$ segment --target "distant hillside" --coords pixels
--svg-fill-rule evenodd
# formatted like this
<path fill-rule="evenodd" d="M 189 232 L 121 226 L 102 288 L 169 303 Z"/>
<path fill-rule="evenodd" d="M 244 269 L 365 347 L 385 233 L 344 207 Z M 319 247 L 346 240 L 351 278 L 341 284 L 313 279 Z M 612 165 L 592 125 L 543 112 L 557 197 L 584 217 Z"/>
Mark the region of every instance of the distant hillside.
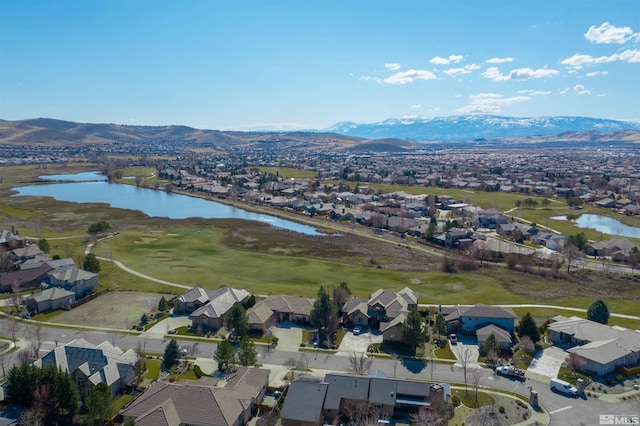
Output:
<path fill-rule="evenodd" d="M 363 152 L 399 152 L 424 147 L 424 142 L 438 142 L 444 147 L 484 146 L 494 148 L 506 148 L 539 144 L 543 146 L 560 145 L 575 146 L 581 143 L 596 145 L 613 143 L 640 144 L 640 125 L 618 121 L 575 117 L 520 118 L 486 116 L 461 116 L 435 119 L 394 119 L 375 124 L 343 123 L 322 131 L 304 131 L 252 132 L 204 130 L 179 125 L 161 126 L 132 126 L 128 125 L 79 123 L 45 118 L 11 121 L 0 120 L 0 144 L 33 145 L 37 144 L 75 146 L 121 142 L 151 141 L 155 143 L 169 143 L 177 146 L 206 147 L 224 150 L 234 147 L 269 149 L 314 149 L 353 150 Z"/>
<path fill-rule="evenodd" d="M 102 124 L 80 123 L 44 118 L 16 121 L 0 120 L 0 143 L 9 144 L 36 144 L 73 145 L 109 143 L 116 141 L 132 142 L 146 140 L 151 140 L 178 143 L 189 142 L 193 144 L 211 145 L 223 149 L 233 146 L 255 146 L 279 148 L 285 147 L 308 148 L 318 147 L 338 149 L 355 145 L 361 142 L 362 138 L 319 132 L 244 132 L 209 130 L 202 130 L 180 125 L 160 126 L 137 126 L 114 124 Z"/>
<path fill-rule="evenodd" d="M 640 131 L 640 123 L 628 122 L 604 119 L 580 117 L 540 117 L 534 118 L 506 117 L 486 115 L 466 115 L 434 118 L 414 117 L 391 119 L 376 123 L 365 123 L 343 122 L 322 130 L 328 132 L 373 139 L 386 138 L 410 139 L 416 141 L 467 141 L 479 139 L 522 138 L 527 137 L 553 135 L 568 132 L 614 132 L 630 130 Z"/>

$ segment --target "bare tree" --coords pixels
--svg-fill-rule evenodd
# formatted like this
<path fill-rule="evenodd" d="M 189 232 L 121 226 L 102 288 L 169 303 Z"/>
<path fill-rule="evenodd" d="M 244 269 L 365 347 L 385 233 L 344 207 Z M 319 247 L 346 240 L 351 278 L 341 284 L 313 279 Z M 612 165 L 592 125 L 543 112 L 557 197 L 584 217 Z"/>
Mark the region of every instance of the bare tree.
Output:
<path fill-rule="evenodd" d="M 532 356 L 535 354 L 536 350 L 535 343 L 531 340 L 532 339 L 528 336 L 525 335 L 520 338 L 519 347 L 520 349 L 529 355 Z"/>
<path fill-rule="evenodd" d="M 10 299 L 15 311 L 19 312 L 22 308 L 22 299 L 23 301 L 22 295 L 20 292 L 21 283 L 17 280 L 14 280 L 11 284 L 11 292 Z"/>
<path fill-rule="evenodd" d="M 578 355 L 573 353 L 570 353 L 568 358 L 567 361 L 567 365 L 571 370 L 573 373 L 574 377 L 576 377 L 576 372 L 579 371 L 583 370 L 586 364 L 586 363 L 585 359 Z"/>
<path fill-rule="evenodd" d="M 468 370 L 473 362 L 476 361 L 474 352 L 472 348 L 465 345 L 459 350 L 458 357 L 460 364 L 462 368 L 463 372 L 465 387 L 465 393 L 469 394 L 467 386 L 468 382 L 467 377 Z"/>
<path fill-rule="evenodd" d="M 470 374 L 470 379 L 471 383 L 474 393 L 474 397 L 476 406 L 479 406 L 479 396 L 478 394 L 479 388 L 481 384 L 482 378 L 482 374 L 481 370 L 477 369 L 473 369 Z"/>
<path fill-rule="evenodd" d="M 296 369 L 298 363 L 296 359 L 293 357 L 289 357 L 283 362 L 283 366 L 287 367 L 288 368 L 292 371 Z"/>
<path fill-rule="evenodd" d="M 567 273 L 570 273 L 570 268 L 573 262 L 581 258 L 582 257 L 582 253 L 579 248 L 572 244 L 568 244 L 563 248 L 562 253 L 567 261 Z"/>
<path fill-rule="evenodd" d="M 353 372 L 357 375 L 366 375 L 371 367 L 373 360 L 364 353 L 362 352 L 358 353 L 354 350 L 352 354 L 349 356 L 348 361 L 347 371 Z"/>
<path fill-rule="evenodd" d="M 354 398 L 350 398 L 348 399 L 344 399 L 340 408 L 340 415 L 347 420 L 346 424 L 357 426 L 364 426 L 372 423 L 373 419 L 377 420 L 378 409 L 372 404 L 367 401 L 369 400 L 362 400 Z"/>
<path fill-rule="evenodd" d="M 10 316 L 8 317 L 7 318 L 7 328 L 13 342 L 16 343 L 17 337 L 17 335 L 21 328 L 21 326 L 17 319 L 14 317 Z"/>
<path fill-rule="evenodd" d="M 429 405 L 423 405 L 415 412 L 410 414 L 409 418 L 412 424 L 419 426 L 442 426 L 447 425 L 448 421 L 453 415 L 453 409 L 452 405 L 447 403 L 444 399 L 437 398 L 429 402 Z"/>
<path fill-rule="evenodd" d="M 4 351 L 0 352 L 0 368 L 2 371 L 2 378 L 6 377 L 6 368 L 11 364 L 10 361 L 10 355 L 9 351 Z"/>
<path fill-rule="evenodd" d="M 39 352 L 44 341 L 45 337 L 42 325 L 40 321 L 36 321 L 35 323 L 27 328 L 27 335 L 33 347 L 34 353 L 35 351 L 36 356 L 39 356 Z"/>
<path fill-rule="evenodd" d="M 44 426 L 45 412 L 38 406 L 33 406 L 33 407 L 26 409 L 22 414 L 19 419 L 19 424 L 25 426 Z"/>

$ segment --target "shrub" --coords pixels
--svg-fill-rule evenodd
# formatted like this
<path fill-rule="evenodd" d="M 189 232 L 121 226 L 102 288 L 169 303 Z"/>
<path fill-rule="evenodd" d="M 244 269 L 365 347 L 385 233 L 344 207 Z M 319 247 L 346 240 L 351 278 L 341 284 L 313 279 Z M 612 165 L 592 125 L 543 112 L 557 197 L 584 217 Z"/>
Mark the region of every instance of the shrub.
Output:
<path fill-rule="evenodd" d="M 506 413 L 505 412 L 505 410 L 504 406 L 500 406 L 499 408 L 499 412 L 502 414 Z"/>
<path fill-rule="evenodd" d="M 199 365 L 195 364 L 193 369 L 194 371 L 195 376 L 198 378 L 205 376 L 208 376 L 204 373 L 203 373 Z"/>
<path fill-rule="evenodd" d="M 619 382 L 622 382 L 624 378 L 622 378 L 624 377 L 620 374 L 616 376 L 616 380 Z"/>
<path fill-rule="evenodd" d="M 454 407 L 457 407 L 461 405 L 461 401 L 459 397 L 455 395 L 452 398 L 452 403 Z"/>

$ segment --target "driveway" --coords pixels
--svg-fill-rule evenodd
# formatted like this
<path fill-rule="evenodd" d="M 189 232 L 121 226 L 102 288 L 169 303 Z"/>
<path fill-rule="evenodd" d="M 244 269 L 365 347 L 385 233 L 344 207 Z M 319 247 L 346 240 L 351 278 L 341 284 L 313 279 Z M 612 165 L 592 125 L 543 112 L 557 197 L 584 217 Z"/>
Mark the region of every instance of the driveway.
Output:
<path fill-rule="evenodd" d="M 557 377 L 560 367 L 567 357 L 567 353 L 562 349 L 555 347 L 550 347 L 537 353 L 526 372 L 527 377 L 535 378 L 540 381 L 549 382 L 551 378 Z"/>
<path fill-rule="evenodd" d="M 283 322 L 276 327 L 272 327 L 273 335 L 275 335 L 278 339 L 277 349 L 283 351 L 298 352 L 302 341 L 302 332 L 303 328 L 292 324 Z"/>
<path fill-rule="evenodd" d="M 462 353 L 467 351 L 468 355 L 468 368 L 481 368 L 478 363 L 479 353 L 479 349 L 477 343 L 477 339 L 472 336 L 465 336 L 457 335 L 458 343 L 450 346 L 452 350 L 458 361 L 454 364 L 460 368 L 461 364 Z"/>
<path fill-rule="evenodd" d="M 356 336 L 350 330 L 345 334 L 338 349 L 339 354 L 344 355 L 348 355 L 354 352 L 366 352 L 369 345 L 377 343 L 382 343 L 383 334 L 376 330 L 372 332 L 369 330 Z"/>

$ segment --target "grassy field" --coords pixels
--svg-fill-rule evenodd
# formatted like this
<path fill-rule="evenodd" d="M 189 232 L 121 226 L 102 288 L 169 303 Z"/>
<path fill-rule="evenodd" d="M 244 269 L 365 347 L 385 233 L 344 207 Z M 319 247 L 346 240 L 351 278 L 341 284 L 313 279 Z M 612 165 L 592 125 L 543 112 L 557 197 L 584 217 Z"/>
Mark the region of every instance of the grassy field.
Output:
<path fill-rule="evenodd" d="M 640 278 L 594 273 L 576 272 L 571 280 L 549 279 L 496 267 L 466 273 L 450 274 L 440 272 L 441 261 L 439 257 L 403 245 L 350 235 L 300 238 L 298 234 L 251 221 L 202 219 L 176 220 L 146 217 L 136 212 L 106 207 L 102 204 L 80 204 L 60 202 L 44 197 L 8 197 L 10 188 L 22 182 L 31 182 L 42 174 L 65 173 L 99 169 L 95 166 L 84 164 L 68 167 L 51 166 L 41 170 L 34 166 L 0 168 L 0 195 L 6 200 L 0 206 L 0 225 L 5 228 L 16 225 L 24 235 L 47 237 L 53 248 L 53 254 L 80 259 L 88 238 L 86 234 L 87 225 L 105 219 L 121 234 L 99 243 L 94 250 L 97 255 L 119 260 L 134 270 L 156 278 L 189 286 L 196 285 L 211 288 L 227 285 L 244 288 L 257 294 L 284 293 L 314 296 L 320 286 L 334 286 L 345 280 L 357 296 L 366 297 L 378 288 L 399 289 L 408 286 L 419 292 L 421 303 L 465 304 L 480 303 L 524 304 L 539 303 L 586 308 L 597 298 L 604 298 L 612 312 L 638 315 L 637 307 L 640 300 Z M 180 289 L 154 283 L 123 271 L 103 261 L 100 286 L 154 293 L 182 293 Z M 519 194 L 476 193 L 478 203 L 486 207 L 513 205 Z M 153 168 L 125 170 L 124 176 L 153 176 Z M 433 192 L 436 188 L 412 187 L 393 187 L 418 192 Z M 564 207 L 553 202 L 549 214 L 565 214 Z M 535 317 L 541 319 L 558 313 L 538 311 Z M 630 327 L 633 322 L 611 320 Z M 454 191 L 442 191 L 455 196 Z"/>
<path fill-rule="evenodd" d="M 302 170 L 291 168 L 265 167 L 261 167 L 260 171 L 268 173 L 278 174 L 281 177 L 287 179 L 293 178 L 294 179 L 313 179 L 317 177 L 317 172 L 305 170 Z"/>

